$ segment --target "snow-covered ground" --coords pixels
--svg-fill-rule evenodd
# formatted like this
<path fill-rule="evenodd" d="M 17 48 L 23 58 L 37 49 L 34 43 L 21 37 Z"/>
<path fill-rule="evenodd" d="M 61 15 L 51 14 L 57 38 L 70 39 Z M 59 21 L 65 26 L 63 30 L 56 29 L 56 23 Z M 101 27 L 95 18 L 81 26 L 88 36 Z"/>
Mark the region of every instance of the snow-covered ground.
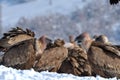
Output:
<path fill-rule="evenodd" d="M 17 70 L 12 68 L 8 68 L 4 66 L 1 65 L 0 68 L 0 80 L 117 80 L 116 76 L 115 78 L 112 78 L 106 79 L 99 76 L 95 77 L 81 77 L 75 76 L 71 74 L 60 74 L 53 72 L 44 71 L 39 73 L 40 72 L 35 72 L 33 69 L 29 70 Z"/>

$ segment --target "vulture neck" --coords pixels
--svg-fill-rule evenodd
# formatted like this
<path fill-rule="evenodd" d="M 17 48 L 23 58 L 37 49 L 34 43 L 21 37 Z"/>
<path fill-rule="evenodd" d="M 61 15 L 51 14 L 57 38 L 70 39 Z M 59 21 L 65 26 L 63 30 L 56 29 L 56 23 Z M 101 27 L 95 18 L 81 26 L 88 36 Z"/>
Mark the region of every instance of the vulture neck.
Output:
<path fill-rule="evenodd" d="M 83 40 L 81 44 L 82 47 L 86 53 L 87 53 L 91 45 L 93 40 L 89 37 L 88 37 L 84 39 Z"/>
<path fill-rule="evenodd" d="M 36 57 L 39 58 L 41 57 L 39 56 L 41 56 L 43 52 L 46 48 L 47 42 L 46 44 L 45 38 L 41 37 L 40 39 L 36 40 L 36 46 L 35 44 L 36 52 Z"/>

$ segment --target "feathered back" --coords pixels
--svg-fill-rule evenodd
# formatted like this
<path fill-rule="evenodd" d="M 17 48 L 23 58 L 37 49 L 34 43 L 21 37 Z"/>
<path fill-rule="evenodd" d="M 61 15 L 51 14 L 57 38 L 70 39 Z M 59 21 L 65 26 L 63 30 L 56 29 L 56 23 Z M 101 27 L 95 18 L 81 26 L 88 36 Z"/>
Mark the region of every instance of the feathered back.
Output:
<path fill-rule="evenodd" d="M 72 49 L 68 49 L 68 58 L 67 56 L 66 60 L 64 60 L 58 72 L 61 73 L 66 73 L 73 74 L 79 76 L 86 76 L 91 75 L 91 68 L 88 62 L 88 60 L 87 55 L 81 47 L 76 47 Z"/>
<path fill-rule="evenodd" d="M 19 27 L 15 27 L 17 28 L 12 28 L 11 30 L 6 33 L 4 33 L 2 38 L 0 39 L 6 39 L 12 37 L 14 37 L 20 34 L 25 34 L 30 36 L 33 37 L 35 36 L 34 32 L 33 32 L 30 30 L 26 28 L 26 31 Z"/>
<path fill-rule="evenodd" d="M 93 42 L 91 45 L 91 46 L 88 52 L 88 59 L 90 64 L 92 68 L 93 73 L 97 75 L 101 75 L 100 76 L 109 78 L 112 77 L 116 77 L 120 78 L 120 56 L 119 45 L 118 47 L 113 45 L 107 45 L 103 43 L 99 42 Z"/>
<path fill-rule="evenodd" d="M 54 47 L 56 48 L 51 48 L 47 50 L 45 50 L 41 56 L 41 57 L 34 67 L 35 70 L 38 71 L 42 71 L 47 70 L 53 72 L 57 72 L 59 69 L 63 61 L 67 58 L 68 54 L 68 52 L 67 48 L 63 47 Z"/>
<path fill-rule="evenodd" d="M 33 31 L 32 33 L 32 31 L 28 29 L 24 30 L 22 28 L 18 27 L 14 28 L 11 29 L 13 30 L 8 31 L 8 32 L 3 34 L 3 36 L 0 40 L 0 47 L 7 48 L 8 48 L 19 42 L 30 39 L 34 38 L 35 35 Z"/>
<path fill-rule="evenodd" d="M 28 69 L 32 68 L 33 64 L 34 66 L 35 58 L 35 39 L 31 39 L 23 41 L 22 41 L 11 47 L 6 51 L 3 57 L 3 62 L 2 62 L 4 66 L 13 67 L 19 69 Z"/>

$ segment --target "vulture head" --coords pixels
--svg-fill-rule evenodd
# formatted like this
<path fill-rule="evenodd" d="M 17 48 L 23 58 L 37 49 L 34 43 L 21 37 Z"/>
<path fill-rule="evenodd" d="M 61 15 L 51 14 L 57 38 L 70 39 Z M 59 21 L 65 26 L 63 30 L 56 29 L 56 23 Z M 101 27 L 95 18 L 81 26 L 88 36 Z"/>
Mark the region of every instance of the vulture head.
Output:
<path fill-rule="evenodd" d="M 54 46 L 58 47 L 63 46 L 64 46 L 65 42 L 65 41 L 60 39 L 56 39 L 54 42 Z"/>
<path fill-rule="evenodd" d="M 39 38 L 39 42 L 40 42 L 42 46 L 41 46 L 44 52 L 45 47 L 46 49 L 47 41 L 47 37 L 48 36 L 44 35 Z"/>
<path fill-rule="evenodd" d="M 91 38 L 89 34 L 90 33 L 84 32 L 83 33 L 79 35 L 79 36 L 75 38 L 75 41 L 77 41 L 79 45 L 79 43 L 80 43 L 82 47 L 85 51 L 89 51 L 88 50 L 93 40 Z"/>
<path fill-rule="evenodd" d="M 41 43 L 42 44 L 44 45 L 44 49 L 45 49 L 52 44 L 52 40 L 50 38 L 49 39 L 47 35 L 44 35 L 40 37 L 39 40 Z"/>
<path fill-rule="evenodd" d="M 74 40 L 74 36 L 72 35 L 69 36 L 69 41 L 70 43 L 74 43 L 75 41 Z"/>
<path fill-rule="evenodd" d="M 44 35 L 42 36 L 37 40 L 36 41 L 35 47 L 36 49 L 36 60 L 38 60 L 41 56 L 41 55 L 46 48 L 48 43 L 49 44 L 51 41 L 49 38 L 48 39 L 46 35 Z"/>
<path fill-rule="evenodd" d="M 107 36 L 103 35 L 98 35 L 100 36 L 95 35 L 95 36 L 92 37 L 94 38 L 96 42 L 100 42 L 106 44 L 110 44 L 109 40 L 108 40 Z"/>

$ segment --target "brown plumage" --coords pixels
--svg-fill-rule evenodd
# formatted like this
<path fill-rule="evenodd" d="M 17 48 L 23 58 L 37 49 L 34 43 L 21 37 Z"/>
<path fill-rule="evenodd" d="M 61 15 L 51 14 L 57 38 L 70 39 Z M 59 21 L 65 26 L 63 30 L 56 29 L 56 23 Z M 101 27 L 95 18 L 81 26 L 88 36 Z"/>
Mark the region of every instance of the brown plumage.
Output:
<path fill-rule="evenodd" d="M 47 36 L 44 35 L 40 37 L 39 40 L 41 43 L 42 47 L 43 51 L 42 49 L 43 52 L 46 48 L 48 40 Z"/>
<path fill-rule="evenodd" d="M 110 3 L 111 5 L 118 4 L 120 0 L 110 0 Z"/>
<path fill-rule="evenodd" d="M 3 57 L 3 63 L 2 61 L 3 65 L 5 65 L 6 66 L 15 68 L 20 69 L 29 69 L 33 67 L 35 60 L 35 39 L 29 39 L 31 40 L 27 40 L 20 42 L 13 46 L 5 52 L 4 56 Z"/>
<path fill-rule="evenodd" d="M 34 32 L 32 32 L 32 31 L 28 29 L 24 30 L 22 28 L 18 27 L 14 28 L 11 29 L 11 30 L 6 33 L 4 33 L 2 39 L 6 39 L 12 37 L 13 37 L 19 34 L 25 34 L 30 36 L 33 37 L 35 36 Z"/>
<path fill-rule="evenodd" d="M 72 35 L 70 35 L 69 38 L 69 42 L 74 44 L 76 42 L 74 40 L 74 36 Z"/>
<path fill-rule="evenodd" d="M 87 54 L 83 52 L 85 51 L 83 49 L 79 47 L 76 47 L 72 49 L 70 47 L 68 50 L 68 56 L 63 62 L 58 72 L 61 73 L 68 73 L 73 74 L 79 76 L 88 76 L 89 75 L 90 77 L 91 73 L 91 68 L 88 62 Z"/>
<path fill-rule="evenodd" d="M 34 32 L 33 32 L 30 30 L 26 28 L 26 30 L 23 30 L 23 29 L 19 27 L 14 27 L 16 28 L 13 28 L 6 33 L 4 33 L 2 38 L 0 39 L 5 39 L 16 36 L 20 34 L 25 34 L 30 36 L 33 37 L 35 36 Z"/>
<path fill-rule="evenodd" d="M 38 59 L 38 63 L 37 61 L 34 67 L 34 68 L 36 71 L 40 71 L 47 70 L 56 72 L 59 68 L 62 63 L 62 61 L 66 58 L 68 54 L 68 50 L 64 47 L 63 48 L 64 42 L 64 40 L 58 39 L 56 39 L 52 45 L 53 46 L 48 46 L 50 47 L 45 50 L 44 51 L 39 60 Z"/>
<path fill-rule="evenodd" d="M 93 42 L 93 41 L 90 43 L 89 40 L 87 40 L 87 38 L 85 37 L 89 37 L 91 36 L 84 36 L 82 41 L 87 41 L 88 41 L 88 42 L 90 45 L 90 47 L 89 47 L 87 52 L 88 56 L 88 58 L 90 65 L 91 65 L 93 74 L 98 75 L 105 77 L 116 77 L 120 78 L 120 70 L 119 72 L 120 68 L 120 52 L 118 47 L 113 45 L 107 45 L 103 43 L 99 42 Z"/>
<path fill-rule="evenodd" d="M 30 39 L 34 38 L 25 34 L 19 34 L 19 35 L 12 37 L 11 37 L 7 39 L 0 39 L 0 46 L 4 48 L 10 48 L 8 47 L 12 46 L 17 43 L 28 39 Z"/>
<path fill-rule="evenodd" d="M 107 36 L 103 35 L 99 35 L 99 36 L 96 35 L 92 38 L 94 38 L 96 42 L 100 42 L 106 44 L 111 45 L 111 44 L 108 39 Z"/>
<path fill-rule="evenodd" d="M 115 52 L 106 47 L 105 49 L 105 46 L 107 45 L 103 45 L 99 44 L 100 45 L 92 45 L 89 50 L 88 54 L 88 58 L 91 64 L 93 71 L 94 74 L 100 75 L 104 77 L 119 77 L 120 79 L 120 70 L 119 72 L 120 68 L 120 56 L 117 55 L 118 53 L 117 54 L 118 50 L 120 54 L 120 52 L 116 47 L 116 49 L 113 47 L 109 47 L 114 49 L 112 50 L 115 50 Z M 94 44 L 93 42 L 92 44 Z"/>
<path fill-rule="evenodd" d="M 68 47 L 67 45 L 68 51 L 68 56 L 63 62 L 58 72 L 59 73 L 68 73 L 80 76 L 86 76 L 91 75 L 91 68 L 88 62 L 88 60 L 87 55 L 82 48 L 75 43 L 73 35 L 70 35 L 69 38 L 70 43 L 68 44 L 69 43 L 64 43 L 69 45 Z"/>
<path fill-rule="evenodd" d="M 34 32 L 30 31 L 32 30 L 26 29 L 26 31 L 25 31 L 21 28 L 17 27 L 15 28 L 14 28 L 8 32 L 8 35 L 4 35 L 4 37 L 0 39 L 0 47 L 1 51 L 5 52 L 4 58 L 3 59 L 3 63 L 5 66 L 9 66 L 14 67 L 18 69 L 27 69 L 29 66 L 29 68 L 31 67 L 32 68 L 34 66 L 41 56 L 41 55 L 45 49 L 46 47 L 47 42 L 46 38 L 47 40 L 46 36 L 42 36 L 38 39 L 35 39 L 34 36 L 35 35 Z M 28 58 L 24 59 L 27 55 L 29 59 L 30 57 L 30 56 L 26 54 L 30 53 L 28 54 L 32 54 L 36 55 L 34 57 L 35 61 L 34 59 L 33 62 L 29 63 L 25 60 Z M 16 54 L 13 59 L 10 59 L 13 54 Z M 15 61 L 18 63 L 14 63 L 15 59 L 18 59 L 18 61 Z M 28 63 L 28 67 L 26 66 L 26 62 Z M 10 36 L 13 34 L 15 34 L 14 36 Z M 28 52 L 29 48 L 31 48 L 30 52 L 29 50 Z M 33 46 L 33 50 L 32 48 L 31 46 Z M 21 50 L 20 52 L 18 51 Z M 33 59 L 32 57 L 31 59 Z M 18 58 L 19 57 L 21 58 Z"/>
<path fill-rule="evenodd" d="M 35 37 L 35 33 L 31 31 L 31 30 L 26 28 L 26 33 L 31 36 L 34 37 Z"/>
<path fill-rule="evenodd" d="M 89 33 L 85 32 L 83 32 L 83 33 L 76 37 L 75 40 L 75 42 L 76 40 L 79 45 L 80 43 L 80 46 L 85 50 L 83 51 L 87 52 L 90 46 L 92 41 L 93 41 L 90 37 Z"/>
<path fill-rule="evenodd" d="M 38 61 L 42 54 L 45 49 L 46 49 L 47 45 L 47 37 L 45 35 L 41 36 L 38 40 L 37 39 L 35 44 L 36 46 L 35 45 L 36 52 L 36 61 Z"/>
<path fill-rule="evenodd" d="M 34 67 L 34 66 L 38 61 L 40 58 L 42 54 L 46 47 L 46 38 L 47 37 L 43 36 L 39 39 L 34 39 L 36 38 L 31 39 L 27 40 L 29 39 L 19 42 L 15 43 L 14 45 L 10 46 L 9 50 L 8 48 L 4 55 L 3 60 L 3 65 L 8 66 L 9 66 L 19 69 L 26 69 Z M 13 55 L 15 56 L 12 56 Z"/>
<path fill-rule="evenodd" d="M 71 35 L 69 37 L 69 42 L 66 42 L 64 46 L 68 48 L 71 48 L 72 49 L 76 47 L 79 47 L 76 43 L 74 39 L 74 37 L 75 36 Z"/>
<path fill-rule="evenodd" d="M 37 62 L 34 68 L 36 71 L 42 71 L 46 70 L 54 72 L 57 72 L 59 69 L 62 63 L 66 58 L 68 55 L 68 50 L 64 47 L 60 46 L 62 47 L 57 47 L 46 50 L 45 50 L 41 56 L 41 57 L 38 62 L 38 64 Z"/>
<path fill-rule="evenodd" d="M 54 46 L 57 47 L 63 46 L 65 43 L 65 41 L 61 39 L 56 39 L 54 42 Z"/>
<path fill-rule="evenodd" d="M 25 31 L 22 29 L 18 27 L 14 28 L 11 30 L 7 32 L 9 33 L 4 33 L 2 38 L 0 40 L 0 46 L 2 51 L 2 47 L 4 49 L 8 48 L 7 49 L 11 47 L 12 46 L 17 43 L 25 40 L 32 39 L 35 37 L 31 35 L 28 34 L 33 33 L 35 32 L 30 31 L 32 32 L 28 31 L 30 32 Z"/>

